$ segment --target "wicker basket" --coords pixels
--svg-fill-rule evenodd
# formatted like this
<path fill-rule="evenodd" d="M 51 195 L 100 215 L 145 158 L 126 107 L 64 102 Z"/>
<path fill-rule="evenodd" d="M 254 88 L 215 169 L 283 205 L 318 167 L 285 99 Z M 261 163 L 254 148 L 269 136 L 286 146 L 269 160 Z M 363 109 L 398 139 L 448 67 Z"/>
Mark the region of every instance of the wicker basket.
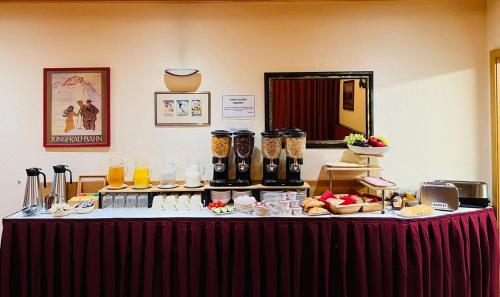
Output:
<path fill-rule="evenodd" d="M 359 212 L 362 206 L 364 206 L 364 203 L 355 203 L 357 204 L 341 205 L 337 205 L 337 206 L 330 204 L 329 208 L 330 212 L 334 213 L 335 214 L 350 214 L 354 213 Z"/>
<path fill-rule="evenodd" d="M 364 203 L 361 211 L 363 212 L 367 212 L 380 211 L 382 207 L 382 203 L 380 202 L 374 202 L 372 203 Z"/>

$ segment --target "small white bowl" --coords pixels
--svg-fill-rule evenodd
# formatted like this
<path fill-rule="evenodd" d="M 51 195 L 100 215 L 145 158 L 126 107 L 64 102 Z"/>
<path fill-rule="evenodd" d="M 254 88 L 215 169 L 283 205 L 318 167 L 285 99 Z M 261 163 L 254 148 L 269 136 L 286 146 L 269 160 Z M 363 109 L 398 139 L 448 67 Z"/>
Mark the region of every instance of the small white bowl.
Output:
<path fill-rule="evenodd" d="M 386 153 L 389 149 L 389 147 L 365 147 L 350 145 L 348 145 L 348 147 L 352 152 L 356 154 L 367 155 L 382 155 Z"/>

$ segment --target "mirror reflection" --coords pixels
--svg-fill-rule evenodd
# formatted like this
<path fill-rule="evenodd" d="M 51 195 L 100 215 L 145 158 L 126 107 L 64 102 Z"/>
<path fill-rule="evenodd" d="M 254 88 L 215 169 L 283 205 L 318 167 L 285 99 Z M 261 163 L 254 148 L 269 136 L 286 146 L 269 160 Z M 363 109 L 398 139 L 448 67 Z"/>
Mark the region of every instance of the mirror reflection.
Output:
<path fill-rule="evenodd" d="M 266 130 L 289 128 L 299 128 L 307 133 L 307 147 L 346 147 L 343 138 L 351 133 L 372 134 L 372 72 L 303 72 L 301 73 L 265 73 L 266 109 Z"/>

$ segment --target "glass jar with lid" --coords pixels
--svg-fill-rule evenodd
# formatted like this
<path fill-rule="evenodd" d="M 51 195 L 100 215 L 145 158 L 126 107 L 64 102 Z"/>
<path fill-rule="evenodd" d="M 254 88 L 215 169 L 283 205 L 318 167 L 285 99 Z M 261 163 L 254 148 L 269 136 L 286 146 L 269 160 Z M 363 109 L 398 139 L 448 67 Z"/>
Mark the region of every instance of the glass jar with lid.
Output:
<path fill-rule="evenodd" d="M 296 130 L 289 130 L 285 135 L 285 148 L 287 157 L 294 159 L 301 159 L 303 158 L 306 146 L 306 133 L 302 131 Z"/>
<path fill-rule="evenodd" d="M 275 160 L 278 160 L 280 156 L 282 148 L 282 133 L 278 130 L 272 130 L 270 131 L 266 131 L 261 133 L 262 138 L 261 141 L 261 150 L 264 158 L 269 160 L 269 162 L 264 162 L 267 170 L 270 172 L 274 172 L 278 167 L 275 163 Z"/>
<path fill-rule="evenodd" d="M 231 132 L 224 130 L 216 130 L 211 132 L 212 137 L 211 138 L 211 150 L 214 157 L 218 159 L 214 166 L 215 170 L 220 172 L 225 170 L 225 168 L 227 161 L 223 162 L 222 159 L 228 158 L 231 148 Z"/>

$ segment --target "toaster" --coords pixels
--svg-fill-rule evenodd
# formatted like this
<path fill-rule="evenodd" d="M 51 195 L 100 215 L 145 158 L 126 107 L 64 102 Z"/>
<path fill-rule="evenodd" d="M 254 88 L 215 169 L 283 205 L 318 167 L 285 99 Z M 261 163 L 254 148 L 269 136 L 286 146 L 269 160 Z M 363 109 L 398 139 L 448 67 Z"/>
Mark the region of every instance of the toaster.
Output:
<path fill-rule="evenodd" d="M 483 182 L 466 181 L 446 180 L 437 180 L 436 182 L 450 183 L 456 186 L 459 192 L 459 196 L 460 206 L 471 207 L 487 207 L 490 203 L 490 199 L 488 195 L 488 187 L 487 183 Z"/>
<path fill-rule="evenodd" d="M 437 210 L 454 211 L 458 209 L 459 205 L 459 191 L 456 186 L 451 183 L 435 182 L 426 182 L 421 185 L 419 193 L 420 193 L 420 200 L 422 204 L 430 206 Z"/>

